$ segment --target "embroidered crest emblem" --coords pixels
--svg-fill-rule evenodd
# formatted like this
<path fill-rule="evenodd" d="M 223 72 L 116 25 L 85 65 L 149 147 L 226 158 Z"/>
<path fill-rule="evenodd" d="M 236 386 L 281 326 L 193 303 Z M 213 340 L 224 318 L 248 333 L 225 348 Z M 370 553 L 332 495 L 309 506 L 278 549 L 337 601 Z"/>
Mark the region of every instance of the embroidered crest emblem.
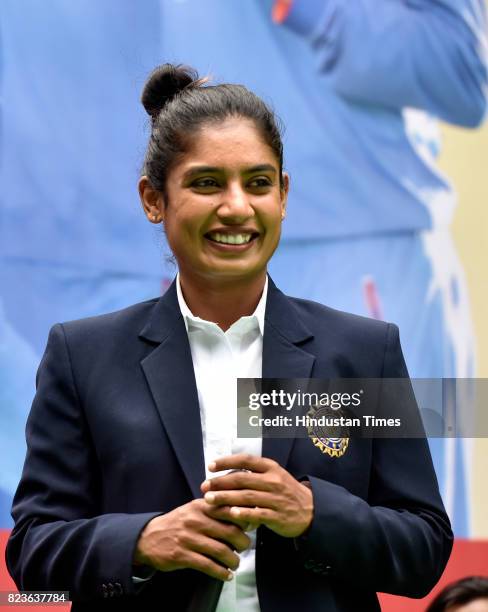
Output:
<path fill-rule="evenodd" d="M 312 407 L 307 414 L 308 420 L 307 430 L 312 443 L 323 453 L 335 458 L 343 457 L 349 445 L 349 431 L 347 427 L 334 425 L 335 421 L 340 415 L 340 411 L 336 411 L 323 407 Z"/>
<path fill-rule="evenodd" d="M 314 445 L 321 450 L 322 453 L 330 455 L 332 457 L 342 457 L 346 451 L 348 447 L 349 443 L 349 438 L 318 438 L 312 436 L 311 439 Z"/>

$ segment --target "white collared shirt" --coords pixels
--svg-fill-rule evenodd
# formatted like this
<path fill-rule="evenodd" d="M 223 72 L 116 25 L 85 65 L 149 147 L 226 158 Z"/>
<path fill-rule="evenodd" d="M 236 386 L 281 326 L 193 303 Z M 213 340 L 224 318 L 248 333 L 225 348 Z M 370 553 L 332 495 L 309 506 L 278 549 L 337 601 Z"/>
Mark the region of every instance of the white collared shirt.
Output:
<path fill-rule="evenodd" d="M 177 281 L 177 298 L 187 331 L 192 357 L 199 400 L 206 474 L 207 479 L 217 475 L 208 471 L 208 464 L 219 457 L 244 452 L 260 456 L 262 451 L 262 438 L 237 438 L 237 378 L 262 378 L 262 355 L 265 311 L 268 287 L 267 276 L 261 298 L 253 314 L 239 319 L 225 332 L 215 323 L 207 321 L 193 315 L 184 300 L 178 274 Z M 255 576 L 255 531 L 249 534 L 252 541 L 250 548 L 242 553 L 240 565 L 236 571 L 234 580 L 224 585 L 216 612 L 259 612 L 259 607 Z"/>

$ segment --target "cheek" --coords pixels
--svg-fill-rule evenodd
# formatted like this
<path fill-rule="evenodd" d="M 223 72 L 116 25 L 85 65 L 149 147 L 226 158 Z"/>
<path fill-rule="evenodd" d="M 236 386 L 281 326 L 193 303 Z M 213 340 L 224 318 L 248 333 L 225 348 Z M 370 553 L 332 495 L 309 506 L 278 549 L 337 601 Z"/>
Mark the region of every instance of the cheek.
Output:
<path fill-rule="evenodd" d="M 264 222 L 267 229 L 268 233 L 275 234 L 279 234 L 281 229 L 282 219 L 282 209 L 280 205 L 273 201 L 273 206 L 269 210 L 263 214 L 262 218 Z"/>
<path fill-rule="evenodd" d="M 174 211 L 170 218 L 167 218 L 165 223 L 166 231 L 168 238 L 171 236 L 172 240 L 176 242 L 184 241 L 187 237 L 194 233 L 195 221 L 190 215 L 185 214 L 185 211 Z"/>

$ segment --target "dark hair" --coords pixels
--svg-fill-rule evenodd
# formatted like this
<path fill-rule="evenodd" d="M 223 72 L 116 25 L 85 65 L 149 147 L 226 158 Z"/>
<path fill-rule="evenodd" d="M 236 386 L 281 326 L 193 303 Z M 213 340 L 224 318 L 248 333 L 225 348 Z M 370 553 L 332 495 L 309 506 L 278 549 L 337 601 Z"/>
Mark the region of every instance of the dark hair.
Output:
<path fill-rule="evenodd" d="M 206 85 L 208 78 L 200 78 L 194 69 L 181 65 L 165 64 L 156 68 L 149 77 L 143 89 L 141 100 L 144 107 L 151 118 L 151 134 L 145 157 L 142 173 L 147 176 L 153 187 L 164 194 L 168 172 L 181 154 L 188 150 L 191 138 L 201 126 L 213 123 L 217 124 L 229 117 L 243 117 L 253 121 L 265 141 L 275 153 L 280 169 L 280 182 L 282 186 L 283 149 L 280 125 L 274 113 L 268 105 L 255 94 L 242 85 L 232 84 Z"/>
<path fill-rule="evenodd" d="M 467 604 L 477 599 L 488 598 L 488 577 L 472 576 L 458 581 L 448 585 L 443 589 L 431 603 L 425 612 L 445 612 L 449 610 L 454 606 L 458 606 Z"/>

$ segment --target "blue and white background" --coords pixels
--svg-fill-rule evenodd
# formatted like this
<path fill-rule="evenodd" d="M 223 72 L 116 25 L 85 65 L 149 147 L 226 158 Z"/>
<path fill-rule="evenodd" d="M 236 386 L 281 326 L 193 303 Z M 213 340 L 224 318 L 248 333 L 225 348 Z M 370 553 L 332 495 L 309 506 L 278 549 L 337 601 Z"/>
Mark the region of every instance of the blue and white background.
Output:
<path fill-rule="evenodd" d="M 273 106 L 285 125 L 285 167 L 291 173 L 292 187 L 282 243 L 271 264 L 271 275 L 284 292 L 399 324 L 409 372 L 416 377 L 468 377 L 476 374 L 476 347 L 465 276 L 450 233 L 457 194 L 436 163 L 442 146 L 437 119 L 472 131 L 484 125 L 488 86 L 485 0 L 296 0 L 283 24 L 272 21 L 272 0 L 48 0 L 1 0 L 0 19 L 0 529 L 11 529 L 10 503 L 21 473 L 25 450 L 24 427 L 35 387 L 35 373 L 52 323 L 108 312 L 162 293 L 176 273 L 162 235 L 148 225 L 140 209 L 136 187 L 148 133 L 147 118 L 138 99 L 146 76 L 155 65 L 168 61 L 189 64 L 220 82 L 238 82 L 249 86 Z M 458 537 L 473 537 L 471 478 L 472 445 L 467 441 L 435 441 L 432 450 L 443 495 Z M 481 208 L 485 203 L 476 200 L 468 205 Z"/>

